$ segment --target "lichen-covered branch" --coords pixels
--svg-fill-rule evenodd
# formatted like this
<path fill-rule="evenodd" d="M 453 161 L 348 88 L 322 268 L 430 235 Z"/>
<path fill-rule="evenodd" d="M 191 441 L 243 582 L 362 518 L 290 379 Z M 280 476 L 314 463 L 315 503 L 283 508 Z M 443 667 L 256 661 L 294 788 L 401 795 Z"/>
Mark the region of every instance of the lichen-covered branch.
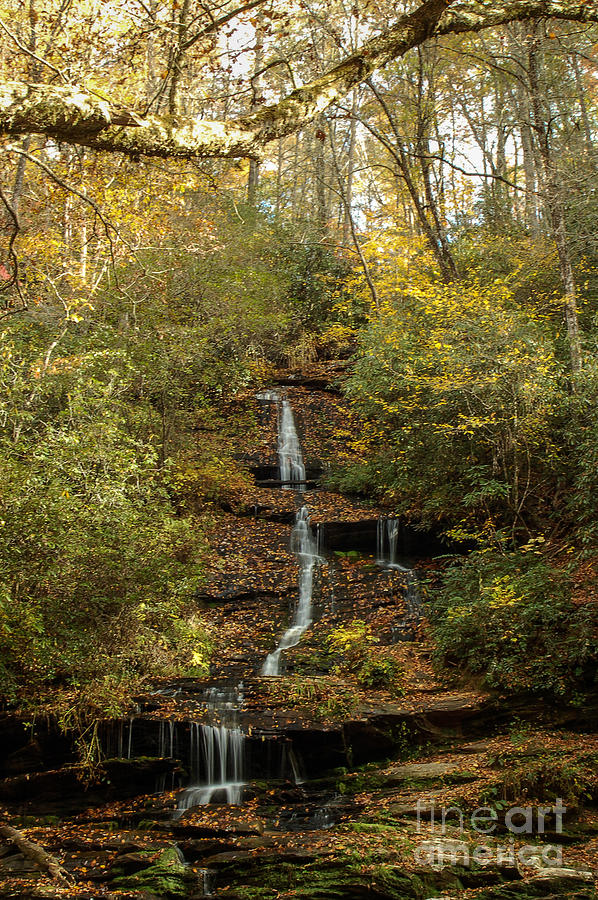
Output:
<path fill-rule="evenodd" d="M 268 142 L 294 133 L 314 120 L 327 108 L 376 71 L 432 36 L 479 30 L 511 21 L 540 17 L 570 19 L 583 22 L 598 22 L 598 0 L 512 0 L 503 3 L 492 0 L 427 0 L 422 5 L 381 34 L 365 42 L 359 50 L 318 78 L 293 92 L 279 102 L 244 117 L 227 121 L 210 121 L 195 117 L 139 117 L 131 110 L 115 108 L 107 101 L 75 86 L 27 85 L 12 82 L 0 84 L 0 131 L 9 134 L 39 133 L 67 142 L 136 157 L 143 155 L 168 158 L 258 157 Z"/>

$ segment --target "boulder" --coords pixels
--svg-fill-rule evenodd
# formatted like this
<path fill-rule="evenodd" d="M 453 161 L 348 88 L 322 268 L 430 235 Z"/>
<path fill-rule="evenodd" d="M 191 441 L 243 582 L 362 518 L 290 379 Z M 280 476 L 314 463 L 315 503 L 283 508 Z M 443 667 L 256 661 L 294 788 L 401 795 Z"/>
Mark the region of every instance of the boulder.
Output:
<path fill-rule="evenodd" d="M 119 866 L 123 859 L 117 860 L 111 871 L 111 886 L 120 890 L 127 891 L 144 892 L 156 897 L 172 899 L 187 897 L 189 889 L 189 873 L 176 848 L 172 847 L 157 853 L 147 852 L 145 859 L 148 864 L 133 873 L 124 874 L 128 867 L 125 861 L 122 870 Z M 140 862 L 143 854 L 137 854 Z"/>
<path fill-rule="evenodd" d="M 390 784 L 413 780 L 422 781 L 434 781 L 446 778 L 452 781 L 470 781 L 476 779 L 477 775 L 462 771 L 460 764 L 448 762 L 430 762 L 409 764 L 394 767 L 384 773 Z"/>

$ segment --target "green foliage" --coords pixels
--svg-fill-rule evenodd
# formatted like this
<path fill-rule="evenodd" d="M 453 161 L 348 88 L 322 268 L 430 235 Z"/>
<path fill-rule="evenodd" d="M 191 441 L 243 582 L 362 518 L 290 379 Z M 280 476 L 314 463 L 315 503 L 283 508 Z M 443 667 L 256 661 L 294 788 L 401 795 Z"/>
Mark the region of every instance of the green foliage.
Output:
<path fill-rule="evenodd" d="M 563 398 L 561 407 L 560 426 L 557 438 L 566 449 L 570 462 L 567 478 L 562 480 L 565 493 L 564 511 L 568 519 L 578 532 L 581 544 L 588 556 L 594 555 L 598 541 L 598 505 L 596 501 L 598 494 L 598 407 L 596 403 L 598 388 L 598 358 L 593 348 L 592 359 L 588 360 L 575 394 Z"/>
<path fill-rule="evenodd" d="M 351 270 L 345 259 L 337 255 L 316 236 L 299 241 L 290 229 L 279 233 L 279 247 L 274 256 L 288 276 L 288 298 L 295 315 L 302 325 L 313 328 L 323 323 L 336 320 L 332 314 L 341 305 L 345 310 L 345 325 L 355 315 L 363 315 L 363 309 L 349 302 L 351 297 L 348 280 Z"/>
<path fill-rule="evenodd" d="M 533 509 L 544 495 L 543 476 L 559 452 L 552 439 L 551 419 L 561 370 L 541 321 L 517 309 L 506 283 L 496 280 L 489 285 L 477 283 L 446 285 L 423 276 L 393 285 L 379 312 L 360 337 L 360 348 L 347 391 L 367 424 L 354 448 L 366 459 L 348 471 L 341 486 L 371 490 L 394 505 L 397 511 L 428 525 L 440 520 L 473 524 L 490 519 L 512 524 L 527 508 Z"/>
<path fill-rule="evenodd" d="M 401 693 L 400 678 L 402 674 L 401 668 L 397 660 L 389 650 L 382 649 L 378 646 L 379 640 L 373 633 L 371 627 L 361 620 L 354 620 L 350 623 L 335 629 L 328 636 L 326 643 L 329 653 L 340 658 L 335 670 L 340 673 L 349 673 L 355 676 L 362 686 L 370 688 L 385 688 L 396 694 Z"/>
<path fill-rule="evenodd" d="M 180 666 L 203 666 L 208 642 L 197 623 L 187 625 L 183 641 L 181 628 L 203 570 L 201 532 L 193 519 L 175 519 L 158 469 L 155 450 L 127 435 L 117 406 L 99 391 L 93 399 L 88 395 L 71 393 L 68 417 L 60 414 L 31 433 L 23 431 L 16 446 L 6 447 L 1 464 L 0 510 L 7 551 L 0 556 L 0 630 L 2 693 L 11 700 L 38 693 L 51 684 L 89 694 L 95 708 L 110 708 L 121 694 L 119 683 L 134 685 L 148 675 L 172 674 Z M 96 399 L 104 401 L 100 422 L 96 420 Z"/>
<path fill-rule="evenodd" d="M 565 754 L 545 750 L 527 753 L 523 765 L 519 753 L 502 753 L 495 761 L 495 765 L 503 770 L 499 776 L 485 791 L 481 798 L 481 802 L 490 802 L 497 806 L 501 802 L 510 803 L 532 799 L 553 803 L 559 798 L 569 807 L 576 807 L 595 800 L 598 795 L 597 757 L 595 753 L 583 753 L 570 751 Z"/>
<path fill-rule="evenodd" d="M 181 247 L 146 256 L 148 274 L 158 266 L 167 274 L 158 284 L 152 276 L 122 267 L 117 285 L 109 278 L 92 299 L 69 294 L 55 307 L 44 305 L 7 322 L 0 341 L 0 515 L 4 538 L 0 556 L 0 692 L 8 701 L 55 705 L 65 721 L 78 721 L 82 707 L 94 714 L 116 714 L 126 708 L 130 695 L 147 679 L 206 671 L 210 642 L 203 625 L 193 614 L 193 598 L 203 578 L 205 546 L 202 517 L 207 503 L 229 504 L 249 483 L 224 440 L 220 407 L 225 396 L 261 377 L 269 353 L 278 353 L 286 326 L 285 297 L 289 281 L 265 253 L 273 235 L 259 222 L 223 217 L 211 252 L 193 256 Z M 198 422 L 214 436 L 197 447 L 193 430 Z"/>
<path fill-rule="evenodd" d="M 170 473 L 169 485 L 176 503 L 182 510 L 198 512 L 206 502 L 216 504 L 222 507 L 229 507 L 235 504 L 238 496 L 249 490 L 253 484 L 252 479 L 236 460 L 223 451 L 218 454 L 213 449 L 207 453 L 200 450 L 196 453 L 179 456 Z"/>
<path fill-rule="evenodd" d="M 431 615 L 440 660 L 445 664 L 458 665 L 473 674 L 482 675 L 488 685 L 512 692 L 531 691 L 555 695 L 567 695 L 578 686 L 589 683 L 594 677 L 597 655 L 593 630 L 598 623 L 595 606 L 576 606 L 571 599 L 572 583 L 566 572 L 554 568 L 539 554 L 537 541 L 527 547 L 508 554 L 490 550 L 474 552 L 466 559 L 450 566 L 443 575 L 441 589 L 433 595 Z"/>

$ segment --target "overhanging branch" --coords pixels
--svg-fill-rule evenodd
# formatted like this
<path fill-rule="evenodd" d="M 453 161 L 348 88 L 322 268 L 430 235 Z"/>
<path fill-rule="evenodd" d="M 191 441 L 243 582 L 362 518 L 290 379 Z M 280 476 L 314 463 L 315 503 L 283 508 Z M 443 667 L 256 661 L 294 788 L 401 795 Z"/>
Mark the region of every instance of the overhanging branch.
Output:
<path fill-rule="evenodd" d="M 121 152 L 134 158 L 142 155 L 168 158 L 259 157 L 267 143 L 291 134 L 306 126 L 331 105 L 376 71 L 432 36 L 475 32 L 511 21 L 542 17 L 569 19 L 589 23 L 598 21 L 598 0 L 513 0 L 501 3 L 494 0 L 427 0 L 422 5 L 381 34 L 367 41 L 354 53 L 320 77 L 294 91 L 281 101 L 246 116 L 231 121 L 211 121 L 193 117 L 142 117 L 127 109 L 120 109 L 78 87 L 7 83 L 0 85 L 0 130 L 9 134 L 39 133 L 69 143 L 106 151 Z"/>

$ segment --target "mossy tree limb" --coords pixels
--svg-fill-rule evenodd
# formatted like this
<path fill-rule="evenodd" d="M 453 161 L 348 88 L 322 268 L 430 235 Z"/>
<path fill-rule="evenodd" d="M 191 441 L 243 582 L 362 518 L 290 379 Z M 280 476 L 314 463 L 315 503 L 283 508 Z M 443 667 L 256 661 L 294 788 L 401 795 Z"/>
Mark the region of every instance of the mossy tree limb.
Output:
<path fill-rule="evenodd" d="M 137 116 L 134 111 L 118 107 L 81 87 L 6 82 L 0 85 L 0 131 L 10 135 L 43 134 L 65 142 L 138 157 L 142 155 L 169 158 L 203 158 L 218 157 L 259 158 L 265 145 L 295 132 L 312 122 L 327 108 L 382 67 L 433 36 L 473 32 L 512 21 L 541 17 L 568 19 L 589 23 L 598 21 L 598 0 L 513 0 L 501 3 L 490 0 L 428 0 L 382 33 L 364 42 L 360 48 L 321 76 L 294 91 L 277 103 L 233 120 L 213 121 L 192 117 Z"/>

